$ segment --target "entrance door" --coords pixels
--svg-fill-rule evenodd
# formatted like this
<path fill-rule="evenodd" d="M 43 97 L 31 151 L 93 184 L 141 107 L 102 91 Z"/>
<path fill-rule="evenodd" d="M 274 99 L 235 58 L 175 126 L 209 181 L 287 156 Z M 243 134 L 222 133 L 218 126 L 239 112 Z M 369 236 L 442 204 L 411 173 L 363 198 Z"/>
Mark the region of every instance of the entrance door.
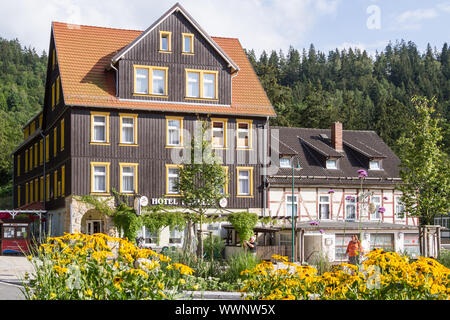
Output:
<path fill-rule="evenodd" d="M 89 220 L 85 223 L 87 223 L 86 230 L 87 230 L 87 234 L 90 235 L 97 233 L 103 233 L 103 222 L 100 220 Z"/>

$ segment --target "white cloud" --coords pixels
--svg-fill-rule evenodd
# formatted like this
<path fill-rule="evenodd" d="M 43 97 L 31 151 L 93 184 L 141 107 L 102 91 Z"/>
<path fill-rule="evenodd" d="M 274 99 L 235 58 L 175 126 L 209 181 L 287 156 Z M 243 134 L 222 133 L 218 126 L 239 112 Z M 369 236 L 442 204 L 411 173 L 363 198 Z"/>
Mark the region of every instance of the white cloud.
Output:
<path fill-rule="evenodd" d="M 445 2 L 443 3 L 439 3 L 437 6 L 438 9 L 447 13 L 450 13 L 450 2 Z"/>
<path fill-rule="evenodd" d="M 434 8 L 430 8 L 428 9 L 419 9 L 406 11 L 398 15 L 395 20 L 395 24 L 394 29 L 405 30 L 417 30 L 421 29 L 423 21 L 436 18 L 439 15 L 437 10 Z"/>
<path fill-rule="evenodd" d="M 202 0 L 187 0 L 180 2 L 186 9 L 211 36 L 223 36 L 239 38 L 243 47 L 255 49 L 258 54 L 264 49 L 272 49 L 286 48 L 291 44 L 300 44 L 307 34 L 317 23 L 321 17 L 334 15 L 341 0 L 285 0 L 281 1 L 271 0 L 230 0 L 224 1 Z M 149 26 L 175 3 L 153 0 L 113 0 L 46 0 L 16 0 L 2 2 L 2 13 L 0 13 L 0 36 L 7 39 L 18 38 L 23 45 L 36 47 L 37 51 L 48 50 L 51 21 L 61 21 L 71 23 L 143 30 Z"/>

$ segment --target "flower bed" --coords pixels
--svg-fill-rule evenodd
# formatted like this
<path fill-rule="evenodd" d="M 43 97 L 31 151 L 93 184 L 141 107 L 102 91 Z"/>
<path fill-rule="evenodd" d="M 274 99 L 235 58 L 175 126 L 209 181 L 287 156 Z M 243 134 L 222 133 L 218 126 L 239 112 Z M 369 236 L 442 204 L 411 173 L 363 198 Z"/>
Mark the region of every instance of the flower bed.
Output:
<path fill-rule="evenodd" d="M 450 290 L 449 286 L 450 270 L 433 259 L 420 257 L 417 261 L 412 262 L 407 258 L 391 252 L 385 252 L 380 249 L 376 249 L 367 254 L 367 258 L 360 267 L 348 264 L 341 264 L 332 272 L 328 272 L 318 275 L 316 269 L 310 266 L 301 266 L 288 262 L 286 257 L 272 256 L 289 267 L 285 269 L 277 268 L 270 262 L 263 262 L 251 270 L 246 270 L 241 273 L 246 276 L 245 286 L 241 291 L 247 293 L 246 299 L 271 299 L 275 300 L 286 299 L 349 299 L 353 300 L 374 299 L 384 300 L 393 299 L 401 300 L 416 299 L 450 299 Z"/>
<path fill-rule="evenodd" d="M 25 276 L 28 283 L 24 287 L 24 294 L 27 299 L 74 299 L 78 300 L 89 299 L 113 300 L 132 299 L 169 299 L 177 298 L 181 292 L 188 276 L 195 271 L 182 263 L 172 263 L 169 257 L 159 254 L 149 249 L 139 249 L 130 242 L 120 238 L 110 237 L 104 234 L 87 235 L 78 233 L 49 239 L 46 243 L 42 244 L 34 255 L 28 257 L 35 270 L 34 274 Z"/>

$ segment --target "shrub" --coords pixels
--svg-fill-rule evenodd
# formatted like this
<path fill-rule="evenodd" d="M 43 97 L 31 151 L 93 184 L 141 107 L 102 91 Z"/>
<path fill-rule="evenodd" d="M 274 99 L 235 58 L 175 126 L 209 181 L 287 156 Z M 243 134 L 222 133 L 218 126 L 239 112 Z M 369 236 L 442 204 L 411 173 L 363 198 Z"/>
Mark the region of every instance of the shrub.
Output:
<path fill-rule="evenodd" d="M 216 259 L 220 259 L 224 256 L 222 256 L 224 248 L 225 248 L 225 244 L 223 240 L 220 236 L 214 236 L 212 237 L 207 237 L 204 241 L 204 252 L 205 256 L 207 259 L 211 259 L 211 253 L 213 253 L 212 258 Z"/>
<path fill-rule="evenodd" d="M 195 271 L 183 264 L 171 262 L 169 257 L 159 254 L 149 249 L 139 249 L 132 243 L 124 239 L 110 237 L 104 234 L 85 235 L 78 233 L 54 238 L 48 238 L 47 242 L 41 245 L 33 256 L 28 257 L 34 269 L 34 274 L 26 275 L 23 292 L 26 299 L 34 300 L 69 299 L 82 300 L 86 299 L 107 300 L 138 299 L 167 299 L 176 298 L 183 288 L 187 278 Z"/>
<path fill-rule="evenodd" d="M 448 268 L 450 268 L 450 250 L 441 250 L 440 253 L 438 260 L 441 264 Z"/>
<path fill-rule="evenodd" d="M 241 271 L 251 268 L 255 268 L 261 261 L 258 257 L 253 254 L 246 251 L 242 251 L 235 254 L 228 258 L 227 263 L 227 268 L 226 272 L 222 274 L 221 279 L 228 282 L 234 282 L 238 281 L 241 277 Z"/>

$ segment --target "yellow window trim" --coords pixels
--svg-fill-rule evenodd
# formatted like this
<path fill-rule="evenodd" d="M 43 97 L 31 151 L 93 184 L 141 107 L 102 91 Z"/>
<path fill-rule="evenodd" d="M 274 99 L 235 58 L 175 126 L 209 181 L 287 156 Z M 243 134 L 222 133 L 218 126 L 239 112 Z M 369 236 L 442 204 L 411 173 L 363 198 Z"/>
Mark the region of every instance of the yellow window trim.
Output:
<path fill-rule="evenodd" d="M 252 128 L 253 120 L 241 119 L 237 119 L 236 122 L 236 149 L 241 150 L 252 150 Z M 238 134 L 239 124 L 241 123 L 246 123 L 250 126 L 248 126 L 249 134 L 249 138 L 248 147 L 239 147 L 237 142 L 238 140 Z"/>
<path fill-rule="evenodd" d="M 47 174 L 46 177 L 46 201 L 50 201 L 50 174 Z"/>
<path fill-rule="evenodd" d="M 44 199 L 44 178 L 42 175 L 40 178 L 40 201 L 42 202 Z"/>
<path fill-rule="evenodd" d="M 60 98 L 60 76 L 58 76 L 56 80 L 56 104 L 59 104 Z"/>
<path fill-rule="evenodd" d="M 182 33 L 182 54 L 193 55 L 194 55 L 194 34 L 190 33 Z M 185 38 L 190 38 L 190 41 L 191 51 L 186 51 L 185 44 Z"/>
<path fill-rule="evenodd" d="M 211 145 L 212 149 L 226 149 L 228 148 L 227 143 L 227 127 L 228 119 L 224 118 L 211 118 Z M 224 144 L 222 147 L 218 146 L 214 146 L 212 143 L 213 139 L 213 123 L 215 122 L 222 122 L 224 125 Z"/>
<path fill-rule="evenodd" d="M 168 31 L 159 31 L 159 52 L 162 53 L 169 53 L 172 51 L 171 42 L 172 32 Z M 168 50 L 163 50 L 162 47 L 162 37 L 164 36 L 167 35 L 168 37 Z"/>
<path fill-rule="evenodd" d="M 40 165 L 43 165 L 43 139 L 40 139 L 39 144 L 39 151 L 40 149 L 39 155 Z"/>
<path fill-rule="evenodd" d="M 37 202 L 39 201 L 39 178 L 36 178 L 34 181 L 35 190 L 34 193 L 34 201 Z"/>
<path fill-rule="evenodd" d="M 92 111 L 90 112 L 91 116 L 91 129 L 90 140 L 90 144 L 95 145 L 110 145 L 109 138 L 109 112 L 102 112 Z M 105 134 L 106 142 L 101 142 L 95 141 L 93 140 L 94 136 L 94 116 L 104 116 L 105 118 Z"/>
<path fill-rule="evenodd" d="M 57 199 L 58 197 L 58 183 L 57 174 L 57 170 L 55 170 L 54 173 L 54 199 Z"/>
<path fill-rule="evenodd" d="M 93 195 L 109 195 L 110 193 L 110 162 L 90 162 L 91 170 L 91 175 L 90 173 L 91 179 L 91 190 L 90 194 Z M 94 192 L 94 166 L 105 166 L 106 168 L 106 192 Z"/>
<path fill-rule="evenodd" d="M 173 193 L 169 193 L 168 187 L 169 187 L 168 183 L 168 179 L 169 169 L 174 168 L 183 168 L 183 165 L 171 164 L 165 164 L 166 170 L 166 176 L 165 180 L 166 184 L 165 191 L 165 196 L 173 196 L 178 197 L 182 195 L 178 193 L 177 194 Z"/>
<path fill-rule="evenodd" d="M 237 185 L 237 193 L 236 197 L 245 198 L 252 198 L 253 196 L 253 167 L 236 167 L 237 173 L 236 177 Z M 250 194 L 248 195 L 240 195 L 239 184 L 239 172 L 241 171 L 249 171 L 249 187 Z"/>
<path fill-rule="evenodd" d="M 34 166 L 37 167 L 38 165 L 38 142 L 36 142 L 34 146 Z"/>
<path fill-rule="evenodd" d="M 52 69 L 54 69 L 56 64 L 56 51 L 57 50 L 53 49 L 52 54 Z"/>
<path fill-rule="evenodd" d="M 184 141 L 183 140 L 183 122 L 184 118 L 183 117 L 171 116 L 166 116 L 166 148 L 183 148 Z M 168 140 L 169 135 L 168 131 L 169 127 L 169 120 L 179 120 L 180 122 L 180 145 L 169 145 L 169 138 Z"/>
<path fill-rule="evenodd" d="M 64 164 L 61 168 L 61 196 L 65 197 L 65 166 Z"/>
<path fill-rule="evenodd" d="M 53 146 L 53 156 L 56 157 L 57 153 L 57 128 L 55 125 L 55 128 L 53 130 L 53 139 L 54 137 Z"/>
<path fill-rule="evenodd" d="M 17 176 L 20 176 L 20 155 L 18 155 L 17 158 Z"/>
<path fill-rule="evenodd" d="M 29 199 L 29 185 L 28 181 L 25 185 L 25 204 L 28 204 L 29 202 L 28 203 Z"/>
<path fill-rule="evenodd" d="M 17 207 L 20 207 L 21 201 L 21 188 L 19 184 L 17 187 Z"/>
<path fill-rule="evenodd" d="M 229 192 L 227 191 L 229 191 L 228 187 L 229 183 L 229 175 L 228 177 L 229 170 L 228 166 L 222 166 L 223 170 L 224 169 L 226 177 L 225 178 L 225 182 L 224 191 L 226 196 L 229 196 Z"/>
<path fill-rule="evenodd" d="M 31 171 L 33 168 L 33 146 L 31 146 L 29 150 L 29 158 L 30 156 L 29 163 L 29 170 Z"/>
<path fill-rule="evenodd" d="M 39 127 L 42 128 L 43 116 L 42 112 L 39 117 Z"/>
<path fill-rule="evenodd" d="M 61 146 L 60 150 L 62 151 L 64 150 L 65 142 L 65 134 L 64 136 L 65 130 L 65 120 L 63 119 L 61 120 L 60 131 L 60 138 Z"/>
<path fill-rule="evenodd" d="M 190 100 L 199 100 L 218 101 L 218 71 L 209 70 L 191 69 L 187 69 L 186 67 L 185 72 L 185 99 Z M 213 98 L 205 98 L 203 92 L 203 75 L 205 74 L 214 74 L 215 76 L 215 97 Z M 199 97 L 193 97 L 187 96 L 188 88 L 188 73 L 198 73 L 199 75 Z"/>
<path fill-rule="evenodd" d="M 34 120 L 30 125 L 30 136 L 33 132 L 34 134 L 35 128 L 36 130 L 35 122 Z"/>
<path fill-rule="evenodd" d="M 28 172 L 28 150 L 25 150 L 25 173 Z"/>
<path fill-rule="evenodd" d="M 52 86 L 52 94 L 51 92 L 52 96 L 52 110 L 54 109 L 55 105 L 55 83 L 53 83 Z"/>
<path fill-rule="evenodd" d="M 34 201 L 34 184 L 33 180 L 31 180 L 29 186 L 30 189 L 29 194 L 29 203 L 35 202 Z"/>
<path fill-rule="evenodd" d="M 121 163 L 120 161 L 119 166 L 119 192 L 122 194 L 127 195 L 131 195 L 137 193 L 138 193 L 138 168 L 139 164 L 137 163 Z M 123 177 L 123 170 L 122 172 L 123 167 L 134 167 L 134 193 L 126 192 L 123 191 L 122 179 Z"/>
<path fill-rule="evenodd" d="M 119 146 L 138 146 L 138 114 L 119 113 Z M 125 118 L 133 118 L 134 124 L 134 143 L 128 143 L 122 142 L 122 119 Z"/>
<path fill-rule="evenodd" d="M 133 65 L 133 95 L 138 96 L 144 96 L 157 97 L 168 98 L 168 67 L 153 66 L 143 65 Z M 140 93 L 136 92 L 136 69 L 147 69 L 148 71 L 148 92 L 147 94 L 143 93 Z M 155 70 L 161 70 L 165 72 L 165 83 L 164 94 L 157 94 L 153 93 L 153 89 L 152 84 L 153 86 L 152 75 L 153 77 L 152 71 Z"/>
<path fill-rule="evenodd" d="M 26 139 L 29 135 L 29 126 L 26 126 L 24 130 L 24 138 Z"/>
<path fill-rule="evenodd" d="M 49 143 L 49 135 L 46 135 L 45 140 L 45 155 L 46 153 L 45 161 L 48 162 L 49 160 L 49 152 L 50 148 Z"/>

